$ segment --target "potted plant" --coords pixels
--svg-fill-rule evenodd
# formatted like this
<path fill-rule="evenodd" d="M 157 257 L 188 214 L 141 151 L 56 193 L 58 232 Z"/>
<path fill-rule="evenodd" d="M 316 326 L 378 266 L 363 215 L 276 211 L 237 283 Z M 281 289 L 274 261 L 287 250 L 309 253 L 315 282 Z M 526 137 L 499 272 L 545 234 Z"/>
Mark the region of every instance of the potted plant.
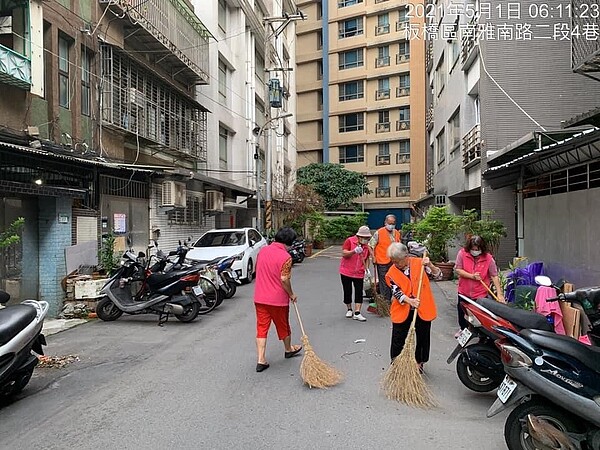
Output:
<path fill-rule="evenodd" d="M 325 237 L 324 232 L 324 228 L 326 220 L 322 214 L 314 212 L 316 213 L 309 214 L 307 218 L 309 235 L 312 237 L 313 243 L 313 247 L 316 249 L 320 249 L 324 248 L 324 243 Z"/>
<path fill-rule="evenodd" d="M 431 207 L 427 212 L 424 218 L 416 222 L 403 225 L 403 233 L 412 232 L 414 239 L 422 243 L 427 247 L 431 261 L 442 270 L 444 281 L 452 278 L 454 263 L 448 261 L 448 251 L 450 247 L 454 246 L 453 242 L 460 229 L 461 219 L 457 216 L 449 212 L 447 207 Z"/>
<path fill-rule="evenodd" d="M 493 211 L 483 211 L 480 218 L 476 209 L 464 210 L 461 219 L 461 228 L 467 238 L 473 235 L 478 235 L 484 239 L 488 246 L 489 251 L 495 256 L 502 238 L 507 236 L 507 230 L 503 223 L 498 220 L 492 219 Z"/>

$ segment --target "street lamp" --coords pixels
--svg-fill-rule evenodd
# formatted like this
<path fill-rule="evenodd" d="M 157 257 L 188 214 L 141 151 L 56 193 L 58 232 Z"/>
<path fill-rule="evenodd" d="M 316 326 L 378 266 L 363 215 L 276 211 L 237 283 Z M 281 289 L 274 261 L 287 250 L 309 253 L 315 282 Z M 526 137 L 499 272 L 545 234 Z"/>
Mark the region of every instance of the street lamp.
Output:
<path fill-rule="evenodd" d="M 272 155 L 269 136 L 268 132 L 265 136 L 266 143 L 265 147 L 266 157 L 266 201 L 265 205 L 266 219 L 266 228 L 268 232 L 272 227 Z M 261 209 L 260 202 L 260 194 L 259 190 L 260 182 L 260 158 L 257 151 L 255 157 L 257 161 L 256 185 L 257 207 L 257 228 L 262 231 Z M 258 140 L 262 136 L 264 131 L 270 129 L 266 127 L 278 119 L 286 118 L 292 116 L 292 113 L 285 113 L 268 119 L 261 127 L 254 128 L 253 132 Z"/>
<path fill-rule="evenodd" d="M 361 200 L 362 212 L 364 212 L 364 204 L 365 186 L 369 185 L 369 184 L 373 183 L 373 179 L 362 184 L 362 191 Z"/>

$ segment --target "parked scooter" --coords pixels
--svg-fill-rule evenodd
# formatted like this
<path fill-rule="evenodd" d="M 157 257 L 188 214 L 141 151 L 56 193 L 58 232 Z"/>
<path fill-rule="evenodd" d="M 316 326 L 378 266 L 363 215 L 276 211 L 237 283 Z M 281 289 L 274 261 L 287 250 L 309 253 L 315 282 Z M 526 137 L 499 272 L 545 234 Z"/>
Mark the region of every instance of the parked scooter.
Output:
<path fill-rule="evenodd" d="M 573 338 L 544 331 L 534 330 L 524 330 L 519 333 L 502 327 L 498 327 L 494 330 L 503 337 L 496 343 L 501 351 L 504 368 L 507 375 L 498 390 L 496 402 L 489 409 L 487 416 L 491 417 L 517 404 L 506 420 L 504 434 L 507 445 L 510 450 L 536 450 L 536 436 L 530 432 L 526 417 L 531 414 L 546 421 L 568 436 L 574 449 L 600 450 L 600 349 L 583 344 Z"/>
<path fill-rule="evenodd" d="M 587 334 L 594 346 L 600 346 L 600 287 L 584 287 L 576 290 L 570 293 L 561 293 L 556 298 L 547 300 L 550 301 L 561 300 L 579 304 L 590 323 L 590 330 L 582 330 L 587 333 Z"/>
<path fill-rule="evenodd" d="M 203 309 L 213 308 L 219 296 L 216 286 L 209 280 L 203 280 L 203 284 L 199 284 L 201 277 L 197 265 L 164 273 L 152 273 L 149 266 L 153 258 L 147 258 L 143 252 L 137 257 L 130 249 L 123 255 L 121 266 L 109 280 L 101 291 L 104 296 L 96 305 L 96 312 L 99 318 L 105 321 L 112 321 L 118 319 L 124 312 L 128 314 L 159 314 L 159 326 L 167 321 L 170 314 L 174 314 L 177 319 L 183 322 L 192 322 Z M 178 258 L 178 264 L 183 263 L 187 250 L 181 246 L 175 253 Z"/>
<path fill-rule="evenodd" d="M 213 265 L 207 265 L 207 270 L 212 272 L 215 279 L 216 279 L 216 283 L 223 292 L 224 298 L 229 299 L 233 297 L 237 290 L 237 286 L 242 284 L 236 271 L 231 268 L 234 262 L 243 258 L 243 254 L 242 254 L 232 256 L 223 258 Z"/>
<path fill-rule="evenodd" d="M 511 307 L 487 298 L 478 299 L 474 301 L 461 295 L 463 301 L 461 305 L 465 313 L 465 317 L 469 323 L 469 327 L 462 330 L 456 337 L 458 342 L 456 347 L 447 359 L 448 365 L 459 355 L 456 366 L 457 374 L 461 382 L 468 388 L 476 392 L 490 392 L 499 386 L 505 376 L 498 348 L 494 345 L 494 341 L 500 337 L 494 330 L 494 326 L 501 326 L 516 332 L 524 328 L 531 328 L 549 331 L 553 331 L 553 327 L 542 314 Z"/>
<path fill-rule="evenodd" d="M 45 336 L 41 333 L 44 320 L 47 314 L 49 306 L 47 302 L 43 301 L 25 300 L 21 304 L 9 306 L 0 310 L 0 401 L 9 398 L 21 392 L 29 382 L 32 376 L 34 369 L 38 362 L 38 358 L 33 352 L 43 356 L 42 346 L 46 345 Z M 0 304 L 5 305 L 11 297 L 5 292 L 0 290 Z"/>
<path fill-rule="evenodd" d="M 306 250 L 305 239 L 295 240 L 292 245 L 288 251 L 292 258 L 292 264 L 298 263 L 302 263 L 305 258 L 306 254 Z"/>

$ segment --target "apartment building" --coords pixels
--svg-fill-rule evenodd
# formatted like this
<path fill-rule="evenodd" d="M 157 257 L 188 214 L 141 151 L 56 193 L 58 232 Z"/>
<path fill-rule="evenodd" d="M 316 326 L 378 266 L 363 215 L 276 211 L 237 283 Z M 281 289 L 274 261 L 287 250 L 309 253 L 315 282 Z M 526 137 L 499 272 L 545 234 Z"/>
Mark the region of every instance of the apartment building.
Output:
<path fill-rule="evenodd" d="M 521 207 L 515 195 L 516 185 L 492 183 L 481 175 L 486 172 L 491 161 L 527 135 L 536 136 L 531 148 L 540 148 L 576 133 L 563 129 L 563 121 L 596 107 L 600 101 L 600 83 L 590 78 L 575 74 L 571 62 L 571 45 L 578 37 L 570 32 L 569 17 L 558 18 L 558 14 L 539 14 L 539 5 L 517 5 L 520 11 L 513 11 L 512 21 L 507 21 L 508 4 L 498 1 L 484 2 L 468 1 L 460 8 L 452 7 L 450 3 L 439 0 L 432 3 L 430 25 L 437 30 L 436 36 L 428 40 L 426 60 L 429 86 L 427 123 L 429 154 L 428 166 L 434 175 L 430 201 L 439 205 L 446 204 L 456 212 L 469 208 L 494 212 L 495 218 L 502 220 L 508 228 L 508 237 L 502 241 L 497 258 L 503 266 L 519 253 L 523 254 L 523 246 L 517 247 L 518 240 L 523 240 L 523 229 L 518 227 L 516 219 Z M 562 2 L 552 0 L 542 7 L 560 11 Z M 542 237 L 549 244 L 558 237 L 553 234 Z M 567 38 L 562 38 L 555 31 L 567 28 Z M 494 164 L 507 162 L 498 158 Z"/>
<path fill-rule="evenodd" d="M 308 15 L 308 20 L 299 24 L 297 32 L 298 152 L 298 166 L 317 162 L 341 163 L 348 169 L 362 173 L 366 176 L 370 192 L 359 199 L 365 211 L 369 212 L 369 225 L 374 228 L 380 226 L 386 214 L 396 213 L 399 223 L 410 221 L 410 205 L 426 194 L 425 181 L 425 41 L 417 37 L 413 39 L 409 29 L 422 29 L 424 17 L 409 12 L 409 2 L 380 0 L 348 0 L 308 1 L 297 1 L 299 9 Z"/>
<path fill-rule="evenodd" d="M 216 216 L 218 226 L 257 226 L 263 223 L 264 205 L 266 200 L 267 158 L 271 166 L 271 197 L 277 201 L 285 198 L 291 184 L 296 162 L 295 138 L 296 134 L 295 121 L 295 21 L 284 18 L 297 12 L 292 0 L 259 0 L 249 1 L 215 0 L 210 2 L 195 0 L 197 14 L 214 37 L 209 44 L 210 67 L 217 69 L 211 75 L 211 84 L 199 88 L 199 101 L 205 103 L 211 112 L 208 118 L 208 156 L 205 171 L 207 175 L 260 195 L 263 206 L 258 210 L 255 196 L 250 199 L 240 194 L 224 199 L 223 213 Z"/>

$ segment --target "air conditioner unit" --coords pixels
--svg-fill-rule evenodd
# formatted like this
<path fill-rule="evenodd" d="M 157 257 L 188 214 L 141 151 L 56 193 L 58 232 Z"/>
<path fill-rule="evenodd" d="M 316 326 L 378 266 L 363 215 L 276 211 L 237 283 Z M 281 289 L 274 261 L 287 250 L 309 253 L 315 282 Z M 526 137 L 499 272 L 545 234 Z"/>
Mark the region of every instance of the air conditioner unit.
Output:
<path fill-rule="evenodd" d="M 410 122 L 405 120 L 399 120 L 401 121 L 397 121 L 397 131 L 407 130 L 410 129 Z"/>
<path fill-rule="evenodd" d="M 435 206 L 445 206 L 446 204 L 446 195 L 435 195 Z"/>
<path fill-rule="evenodd" d="M 390 28 L 389 24 L 385 25 L 381 25 L 376 27 L 376 35 L 384 34 L 389 33 Z"/>
<path fill-rule="evenodd" d="M 385 132 L 389 132 L 390 130 L 390 123 L 388 122 L 381 122 L 376 124 L 376 132 L 378 133 Z"/>
<path fill-rule="evenodd" d="M 397 63 L 408 62 L 410 59 L 410 54 L 398 54 L 397 57 Z"/>
<path fill-rule="evenodd" d="M 405 96 L 409 96 L 410 94 L 410 88 L 408 87 L 400 87 L 398 88 L 397 89 L 397 96 L 400 97 Z"/>
<path fill-rule="evenodd" d="M 390 163 L 390 155 L 377 155 L 376 161 L 376 165 L 389 165 Z"/>
<path fill-rule="evenodd" d="M 379 90 L 377 91 L 376 92 L 376 100 L 381 100 L 388 99 L 390 95 L 389 90 Z"/>
<path fill-rule="evenodd" d="M 206 211 L 219 212 L 223 212 L 224 207 L 223 194 L 222 192 L 213 190 L 206 190 Z"/>
<path fill-rule="evenodd" d="M 140 91 L 134 88 L 130 88 L 129 91 L 129 103 L 133 104 L 142 108 L 144 108 L 145 107 L 146 99 L 144 94 Z"/>
<path fill-rule="evenodd" d="M 186 196 L 187 198 L 186 184 L 173 181 L 164 181 L 162 184 L 162 193 L 161 206 L 166 206 L 184 208 L 186 207 Z"/>
<path fill-rule="evenodd" d="M 397 164 L 402 164 L 409 163 L 410 161 L 410 155 L 408 154 L 397 154 Z"/>

